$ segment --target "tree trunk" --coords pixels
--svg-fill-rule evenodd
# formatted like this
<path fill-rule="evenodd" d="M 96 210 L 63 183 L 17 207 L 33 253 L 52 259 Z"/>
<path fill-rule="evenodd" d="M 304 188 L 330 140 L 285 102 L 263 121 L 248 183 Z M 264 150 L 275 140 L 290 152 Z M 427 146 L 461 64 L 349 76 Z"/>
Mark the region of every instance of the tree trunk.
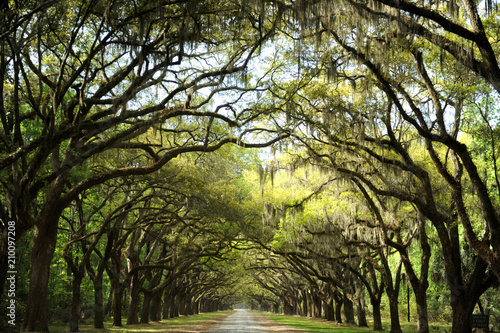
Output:
<path fill-rule="evenodd" d="M 273 305 L 273 312 L 275 313 L 279 313 L 279 302 L 275 302 Z"/>
<path fill-rule="evenodd" d="M 129 292 L 129 299 L 127 317 L 127 325 L 134 324 L 138 324 L 139 322 L 138 314 L 139 310 L 140 292 L 140 284 L 139 279 L 136 274 L 133 274 L 130 281 Z"/>
<path fill-rule="evenodd" d="M 388 298 L 389 304 L 391 327 L 390 333 L 402 333 L 399 315 L 399 294 L 401 279 L 401 272 L 403 261 L 401 257 L 398 262 L 395 275 L 395 281 L 392 277 L 392 274 L 388 264 L 386 255 L 382 255 L 385 274 L 386 288 L 386 293 Z"/>
<path fill-rule="evenodd" d="M 358 327 L 368 327 L 367 318 L 366 320 L 365 299 L 365 292 L 363 284 L 359 281 L 359 279 L 355 277 L 354 280 L 354 284 L 356 291 L 356 302 L 357 316 L 358 324 L 357 322 Z"/>
<path fill-rule="evenodd" d="M 381 313 L 381 303 L 380 299 L 376 299 L 372 298 L 371 301 L 372 304 L 373 318 L 374 323 L 373 328 L 374 331 L 379 331 L 383 330 L 382 324 Z"/>
<path fill-rule="evenodd" d="M 152 295 L 151 292 L 145 291 L 144 294 L 143 302 L 142 306 L 141 317 L 140 323 L 145 324 L 147 324 L 149 322 L 150 312 L 150 307 L 152 299 Z"/>
<path fill-rule="evenodd" d="M 193 301 L 192 309 L 192 313 L 196 315 L 197 314 L 199 314 L 199 300 L 194 300 L 196 301 Z"/>
<path fill-rule="evenodd" d="M 119 327 L 123 326 L 122 323 L 122 304 L 123 286 L 121 286 L 119 282 L 116 283 L 113 295 L 113 326 L 115 327 Z"/>
<path fill-rule="evenodd" d="M 81 283 L 85 274 L 75 271 L 73 271 L 72 292 L 71 314 L 70 318 L 69 327 L 69 332 L 79 332 L 79 322 L 81 314 Z"/>
<path fill-rule="evenodd" d="M 151 321 L 157 322 L 161 320 L 162 309 L 161 292 L 158 292 L 154 294 L 152 301 L 151 307 L 153 310 L 151 313 Z"/>
<path fill-rule="evenodd" d="M 301 315 L 303 316 L 307 316 L 308 312 L 308 303 L 307 290 L 303 290 L 301 293 L 302 297 L 302 311 Z"/>
<path fill-rule="evenodd" d="M 292 307 L 288 299 L 285 297 L 283 300 L 283 314 L 286 315 L 292 315 L 293 312 Z"/>
<path fill-rule="evenodd" d="M 32 248 L 31 259 L 30 284 L 28 297 L 26 305 L 26 312 L 23 327 L 23 331 L 28 332 L 49 332 L 46 313 L 47 305 L 48 287 L 51 263 L 54 253 L 57 241 L 57 237 L 58 221 L 59 215 L 52 211 L 46 214 L 35 227 L 35 231 Z"/>
<path fill-rule="evenodd" d="M 426 289 L 422 290 L 417 293 L 415 293 L 417 308 L 417 332 L 420 333 L 429 333 L 428 311 L 427 304 L 427 298 Z"/>
<path fill-rule="evenodd" d="M 188 299 L 186 294 L 182 294 L 180 299 L 179 306 L 179 314 L 183 316 L 185 316 L 189 315 L 188 310 Z"/>
<path fill-rule="evenodd" d="M 342 314 L 343 296 L 337 291 L 334 292 L 335 308 L 335 314 L 336 320 L 338 323 L 342 323 L 342 317 L 341 312 Z"/>
<path fill-rule="evenodd" d="M 167 319 L 170 317 L 171 311 L 172 297 L 173 297 L 169 286 L 167 286 L 164 291 L 164 296 L 163 294 L 164 299 L 163 300 L 162 313 L 162 317 L 163 319 Z"/>
<path fill-rule="evenodd" d="M 399 316 L 399 310 L 398 306 L 399 306 L 398 294 L 394 289 L 389 287 L 388 289 L 387 287 L 387 295 L 389 299 L 390 316 L 391 324 L 391 328 L 390 333 L 402 333 L 402 331 Z"/>
<path fill-rule="evenodd" d="M 400 251 L 407 275 L 416 299 L 415 301 L 417 306 L 417 333 L 429 333 L 428 313 L 427 304 L 427 290 L 429 286 L 428 278 L 429 270 L 429 264 L 431 256 L 431 249 L 426 232 L 426 221 L 424 217 L 419 215 L 419 221 L 420 245 L 422 252 L 420 260 L 420 277 L 417 277 L 412 265 L 406 248 Z M 407 285 L 407 301 L 408 321 L 410 321 L 410 292 Z"/>
<path fill-rule="evenodd" d="M 307 316 L 309 317 L 313 317 L 314 315 L 314 303 L 311 290 L 307 294 L 308 299 L 307 304 L 308 302 L 308 311 Z"/>
<path fill-rule="evenodd" d="M 180 297 L 179 293 L 175 293 L 177 294 L 172 295 L 171 302 L 171 309 L 170 318 L 179 317 L 179 305 Z"/>
<path fill-rule="evenodd" d="M 464 299 L 464 297 L 457 297 L 457 301 L 453 302 L 452 303 L 453 316 L 451 333 L 469 333 L 472 331 L 471 322 L 471 317 L 472 313 L 475 303 L 475 301 L 471 308 L 470 301 Z"/>
<path fill-rule="evenodd" d="M 334 321 L 335 319 L 335 313 L 333 299 L 329 299 L 324 305 L 325 310 L 325 314 L 326 320 L 330 321 Z"/>
<path fill-rule="evenodd" d="M 105 316 L 110 316 L 112 310 L 114 291 L 115 289 L 113 284 L 113 280 L 111 276 L 110 277 L 110 287 L 109 292 L 107 298 L 106 305 L 104 311 Z"/>
<path fill-rule="evenodd" d="M 189 292 L 184 296 L 185 302 L 184 315 L 192 315 L 192 296 L 190 292 Z"/>
<path fill-rule="evenodd" d="M 103 292 L 103 273 L 98 271 L 95 277 L 94 282 L 94 328 L 99 329 L 104 328 L 104 315 Z"/>
<path fill-rule="evenodd" d="M 315 293 L 312 297 L 314 302 L 314 311 L 313 313 L 315 318 L 321 318 L 322 312 L 321 304 L 322 302 L 321 297 Z"/>
<path fill-rule="evenodd" d="M 344 313 L 346 321 L 346 323 L 353 324 L 355 324 L 354 311 L 354 306 L 352 300 L 346 295 L 344 295 Z"/>
<path fill-rule="evenodd" d="M 120 274 L 121 266 L 120 255 L 115 253 L 112 257 L 113 261 L 113 268 L 109 270 L 112 272 L 111 280 L 111 284 L 113 289 L 113 327 L 122 327 L 122 296 L 123 288 L 120 282 Z"/>

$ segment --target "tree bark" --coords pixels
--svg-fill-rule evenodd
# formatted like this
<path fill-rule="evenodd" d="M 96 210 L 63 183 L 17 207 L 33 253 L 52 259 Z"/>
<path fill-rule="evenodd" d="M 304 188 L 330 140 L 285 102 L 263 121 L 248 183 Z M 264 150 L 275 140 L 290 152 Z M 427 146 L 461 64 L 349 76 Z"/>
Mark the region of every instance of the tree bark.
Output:
<path fill-rule="evenodd" d="M 104 313 L 103 290 L 103 273 L 98 271 L 94 279 L 94 328 L 99 329 L 104 328 Z"/>
<path fill-rule="evenodd" d="M 79 332 L 79 322 L 81 315 L 81 284 L 84 276 L 85 275 L 78 271 L 73 271 L 72 292 L 71 314 L 70 319 L 69 326 L 69 332 Z"/>
<path fill-rule="evenodd" d="M 307 295 L 307 316 L 309 317 L 313 317 L 313 300 L 311 290 L 308 290 Z"/>
<path fill-rule="evenodd" d="M 170 318 L 172 302 L 172 297 L 173 297 L 169 287 L 168 284 L 164 291 L 163 300 L 162 313 L 162 317 L 163 319 L 167 319 Z"/>
<path fill-rule="evenodd" d="M 319 318 L 321 318 L 322 314 L 322 306 L 321 308 L 322 302 L 321 297 L 316 293 L 312 295 L 314 307 L 313 313 L 314 317 Z"/>
<path fill-rule="evenodd" d="M 176 293 L 172 295 L 171 302 L 171 307 L 170 318 L 180 317 L 179 316 L 180 298 L 180 297 L 179 293 Z"/>
<path fill-rule="evenodd" d="M 471 301 L 467 300 L 466 301 L 463 296 L 461 297 L 455 297 L 455 301 L 452 301 L 452 307 L 453 313 L 452 326 L 451 333 L 469 333 L 472 331 L 471 322 L 471 318 L 472 312 L 476 302 L 471 306 Z"/>
<path fill-rule="evenodd" d="M 161 320 L 162 310 L 161 292 L 157 292 L 159 293 L 154 294 L 152 301 L 151 308 L 154 310 L 150 313 L 151 315 L 151 321 L 157 322 Z"/>
<path fill-rule="evenodd" d="M 342 314 L 343 296 L 337 291 L 334 292 L 335 308 L 335 314 L 336 320 L 338 323 L 342 323 Z"/>
<path fill-rule="evenodd" d="M 110 289 L 108 293 L 106 304 L 104 311 L 105 316 L 110 316 L 110 315 L 112 312 L 112 308 L 114 293 L 114 289 L 113 280 L 110 274 Z"/>
<path fill-rule="evenodd" d="M 451 333 L 468 333 L 472 331 L 471 322 L 471 315 L 480 297 L 491 285 L 497 281 L 496 275 L 492 272 L 485 274 L 488 267 L 486 262 L 481 257 L 477 256 L 474 271 L 468 284 L 464 285 L 456 285 L 451 288 L 451 305 L 453 313 L 452 328 Z"/>
<path fill-rule="evenodd" d="M 138 314 L 139 310 L 140 292 L 141 285 L 138 277 L 134 273 L 130 281 L 129 290 L 129 297 L 127 317 L 127 325 L 134 324 L 138 324 L 139 322 Z"/>
<path fill-rule="evenodd" d="M 199 300 L 194 300 L 192 306 L 192 312 L 194 315 L 199 314 Z"/>
<path fill-rule="evenodd" d="M 116 253 L 112 257 L 113 265 L 109 272 L 112 272 L 111 280 L 111 284 L 113 289 L 113 327 L 122 327 L 122 297 L 123 287 L 120 283 L 120 272 L 121 268 L 120 255 Z"/>
<path fill-rule="evenodd" d="M 79 325 L 81 306 L 81 284 L 83 279 L 85 275 L 85 268 L 82 263 L 78 264 L 74 259 L 72 254 L 72 250 L 71 246 L 64 248 L 63 252 L 63 256 L 68 266 L 68 276 L 72 276 L 71 290 L 72 294 L 71 307 L 69 323 L 69 332 L 79 332 Z"/>
<path fill-rule="evenodd" d="M 344 303 L 343 301 L 344 307 L 344 313 L 346 321 L 346 323 L 353 324 L 355 324 L 354 307 L 354 305 L 351 299 L 345 294 L 344 295 Z"/>
<path fill-rule="evenodd" d="M 325 311 L 325 316 L 327 321 L 335 321 L 335 311 L 334 306 L 333 299 L 329 299 L 324 305 Z"/>
<path fill-rule="evenodd" d="M 419 290 L 419 292 L 415 293 L 417 308 L 417 333 L 429 333 L 428 310 L 427 303 L 427 299 L 426 288 L 423 290 Z"/>
<path fill-rule="evenodd" d="M 23 332 L 49 332 L 46 313 L 47 305 L 48 288 L 51 262 L 53 257 L 57 241 L 58 219 L 60 214 L 51 211 L 45 210 L 45 215 L 41 218 L 39 223 L 35 227 L 35 233 L 33 241 L 31 258 L 30 284 L 28 297 L 26 305 L 26 312 L 23 327 Z"/>
<path fill-rule="evenodd" d="M 192 306 L 193 298 L 191 293 L 189 291 L 185 296 L 185 315 L 193 315 L 192 308 L 193 308 Z"/>
<path fill-rule="evenodd" d="M 357 277 L 354 277 L 354 284 L 356 291 L 356 303 L 358 327 L 367 327 L 368 325 L 366 317 L 365 302 L 365 292 L 363 284 L 361 283 Z"/>
<path fill-rule="evenodd" d="M 399 315 L 399 309 L 398 292 L 392 288 L 387 288 L 387 295 L 389 299 L 390 316 L 391 324 L 391 328 L 390 332 L 393 333 L 402 333 L 402 332 Z"/>
<path fill-rule="evenodd" d="M 302 311 L 301 315 L 303 316 L 307 316 L 308 314 L 308 303 L 307 290 L 303 290 L 301 291 L 302 301 Z"/>
<path fill-rule="evenodd" d="M 373 322 L 374 320 L 373 329 L 375 331 L 379 331 L 383 330 L 381 315 L 381 300 L 379 299 L 371 298 L 372 307 L 373 315 Z"/>
<path fill-rule="evenodd" d="M 402 330 L 399 315 L 399 293 L 401 277 L 401 272 L 403 260 L 400 258 L 397 265 L 395 277 L 395 282 L 392 275 L 387 259 L 387 255 L 382 251 L 380 252 L 384 268 L 386 291 L 389 302 L 390 315 L 391 325 L 390 333 L 402 333 Z"/>
<path fill-rule="evenodd" d="M 150 291 L 145 291 L 142 305 L 141 318 L 140 323 L 145 324 L 149 323 L 150 311 L 150 307 L 152 299 L 152 295 Z"/>

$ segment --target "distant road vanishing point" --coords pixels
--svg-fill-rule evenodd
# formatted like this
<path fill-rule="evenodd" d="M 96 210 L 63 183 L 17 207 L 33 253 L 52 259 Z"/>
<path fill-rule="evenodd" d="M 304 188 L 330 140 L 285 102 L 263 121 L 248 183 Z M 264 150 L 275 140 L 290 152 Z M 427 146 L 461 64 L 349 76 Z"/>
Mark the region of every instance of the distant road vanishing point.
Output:
<path fill-rule="evenodd" d="M 207 332 L 212 333 L 250 333 L 269 332 L 266 328 L 257 321 L 251 313 L 245 310 L 237 310 L 235 313 L 227 317 Z"/>

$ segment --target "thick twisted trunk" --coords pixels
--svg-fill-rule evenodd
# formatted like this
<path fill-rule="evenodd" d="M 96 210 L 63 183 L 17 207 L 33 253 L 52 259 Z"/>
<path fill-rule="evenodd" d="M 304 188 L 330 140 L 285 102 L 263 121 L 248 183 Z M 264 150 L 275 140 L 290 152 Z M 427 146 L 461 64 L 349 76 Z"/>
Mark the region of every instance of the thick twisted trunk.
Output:
<path fill-rule="evenodd" d="M 335 316 L 336 320 L 338 323 L 342 323 L 342 314 L 343 296 L 337 291 L 334 292 L 335 310 Z"/>
<path fill-rule="evenodd" d="M 379 331 L 383 330 L 382 322 L 381 317 L 381 300 L 377 298 L 371 298 L 372 307 L 373 315 L 373 322 L 374 320 L 373 329 L 375 331 Z"/>
<path fill-rule="evenodd" d="M 81 271 L 73 270 L 72 293 L 71 314 L 69 326 L 69 332 L 79 332 L 79 322 L 81 314 L 81 285 L 84 275 Z"/>
<path fill-rule="evenodd" d="M 48 287 L 50 271 L 50 267 L 56 246 L 57 241 L 58 219 L 59 215 L 51 212 L 46 212 L 46 218 L 42 218 L 40 222 L 35 227 L 35 233 L 33 241 L 31 258 L 30 284 L 28 297 L 26 305 L 26 312 L 23 327 L 23 332 L 49 332 L 46 313 L 47 305 Z"/>
<path fill-rule="evenodd" d="M 113 327 L 121 327 L 122 325 L 122 291 L 123 287 L 120 283 L 120 275 L 121 267 L 120 254 L 115 252 L 112 256 L 112 265 L 109 271 L 111 274 L 110 279 L 111 277 L 111 288 L 113 288 Z"/>
<path fill-rule="evenodd" d="M 145 324 L 149 323 L 150 312 L 152 297 L 153 296 L 151 292 L 145 290 L 144 295 L 144 299 L 143 297 L 141 316 L 140 323 Z"/>
<path fill-rule="evenodd" d="M 354 308 L 354 304 L 350 298 L 346 295 L 344 295 L 344 303 L 343 301 L 344 307 L 344 314 L 346 322 L 347 323 L 351 324 L 355 324 Z"/>
<path fill-rule="evenodd" d="M 472 332 L 471 321 L 471 317 L 472 313 L 475 303 L 471 305 L 471 301 L 464 299 L 464 295 L 456 297 L 455 301 L 452 301 L 452 308 L 453 312 L 452 327 L 451 333 L 468 333 Z"/>
<path fill-rule="evenodd" d="M 398 292 L 397 292 L 391 288 L 387 288 L 387 293 L 389 300 L 390 315 L 391 323 L 391 328 L 390 333 L 402 333 L 402 330 L 400 322 L 399 313 L 399 309 Z"/>
<path fill-rule="evenodd" d="M 333 299 L 330 298 L 327 302 L 324 303 L 325 312 L 326 320 L 330 321 L 334 321 L 335 319 L 335 311 L 334 306 Z"/>
<path fill-rule="evenodd" d="M 103 277 L 102 272 L 98 272 L 94 280 L 94 328 L 99 329 L 104 328 L 104 312 L 103 289 Z"/>
<path fill-rule="evenodd" d="M 420 293 L 415 293 L 417 306 L 417 332 L 420 333 L 429 333 L 429 327 L 428 314 L 427 301 L 426 288 L 425 290 L 418 292 Z"/>
<path fill-rule="evenodd" d="M 367 327 L 368 325 L 366 317 L 365 302 L 365 290 L 363 285 L 356 276 L 354 279 L 354 284 L 356 292 L 356 296 L 355 300 L 356 300 L 357 317 L 358 323 L 356 324 L 360 327 Z"/>
<path fill-rule="evenodd" d="M 138 314 L 139 310 L 140 294 L 140 289 L 142 285 L 139 280 L 139 279 L 136 275 L 132 275 L 132 276 L 129 288 L 129 301 L 128 306 L 127 323 L 128 325 L 133 324 L 138 324 L 139 322 Z"/>

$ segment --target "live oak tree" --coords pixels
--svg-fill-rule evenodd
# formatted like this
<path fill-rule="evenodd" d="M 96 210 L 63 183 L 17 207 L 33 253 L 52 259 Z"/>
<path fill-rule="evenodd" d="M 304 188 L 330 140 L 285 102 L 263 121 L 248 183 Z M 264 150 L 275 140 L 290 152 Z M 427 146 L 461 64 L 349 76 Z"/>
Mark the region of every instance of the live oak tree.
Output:
<path fill-rule="evenodd" d="M 396 269 L 389 267 L 390 256 L 394 250 L 386 244 L 387 233 L 402 230 L 386 226 L 386 231 L 370 212 L 369 205 L 355 195 L 355 191 L 359 191 L 354 184 L 347 186 L 347 177 L 340 175 L 335 177 L 336 171 L 308 164 L 294 172 L 298 174 L 283 183 L 282 178 L 288 178 L 278 171 L 274 177 L 277 188 L 272 192 L 283 201 L 277 205 L 287 212 L 274 215 L 280 219 L 278 232 L 275 237 L 275 244 L 271 250 L 293 261 L 296 267 L 303 267 L 302 274 L 313 276 L 325 282 L 333 288 L 341 291 L 347 296 L 344 300 L 346 320 L 354 322 L 354 314 L 346 310 L 355 302 L 358 313 L 358 325 L 365 325 L 363 294 L 365 287 L 369 294 L 373 308 L 375 330 L 382 330 L 380 306 L 381 298 L 385 291 L 389 296 L 391 312 L 391 331 L 397 332 L 401 330 L 399 319 L 398 301 L 401 272 L 401 262 Z M 280 193 L 282 187 L 286 188 L 288 195 Z M 322 175 L 323 180 L 318 183 L 318 174 Z M 301 192 L 302 188 L 308 188 L 309 192 Z"/>
<path fill-rule="evenodd" d="M 85 192 L 66 209 L 61 216 L 66 223 L 61 223 L 62 229 L 68 231 L 67 242 L 64 246 L 62 255 L 67 263 L 73 277 L 72 286 L 72 309 L 70 323 L 70 331 L 78 331 L 78 322 L 81 315 L 80 285 L 82 277 L 88 274 L 94 285 L 94 328 L 102 328 L 104 324 L 103 281 L 105 271 L 110 272 L 110 263 L 112 255 L 117 252 L 133 230 L 151 221 L 154 213 L 154 220 L 161 221 L 169 214 L 173 214 L 174 208 L 170 207 L 174 201 L 168 191 L 179 182 L 173 177 L 163 177 L 163 180 L 168 180 L 168 184 L 156 184 L 142 180 L 121 179 L 95 187 Z M 140 210 L 149 212 L 139 220 L 127 222 L 129 215 Z M 152 201 L 165 203 L 162 208 L 151 207 Z M 158 195 L 158 191 L 162 191 L 162 195 Z M 68 228 L 64 228 L 67 223 Z"/>
<path fill-rule="evenodd" d="M 85 190 L 117 177 L 144 175 L 156 171 L 175 157 L 190 151 L 213 151 L 228 143 L 245 144 L 246 137 L 262 131 L 250 127 L 259 114 L 235 106 L 234 101 L 239 100 L 255 88 L 256 81 L 245 80 L 246 86 L 239 86 L 236 73 L 243 72 L 259 47 L 273 32 L 272 16 L 260 17 L 250 5 L 245 7 L 237 3 L 196 2 L 190 1 L 156 3 L 120 1 L 59 2 L 52 1 L 40 6 L 27 2 L 9 3 L 1 18 L 9 23 L 1 38 L 1 73 L 2 77 L 0 111 L 2 126 L 2 157 L 0 163 L 2 172 L 3 230 L 8 220 L 15 220 L 18 238 L 34 228 L 30 289 L 23 326 L 25 331 L 48 331 L 45 313 L 50 263 L 55 249 L 59 217 L 62 211 Z M 97 165 L 91 164 L 95 156 L 105 156 L 117 150 L 138 152 L 139 159 L 117 164 L 110 161 Z M 218 105 L 207 104 L 220 93 L 231 90 L 235 92 Z M 276 135 L 267 142 L 262 141 L 254 146 L 264 146 L 276 139 Z M 158 139 L 154 142 L 149 138 L 154 130 Z M 74 177 L 78 171 L 85 171 L 85 177 Z M 223 127 L 225 131 L 214 132 L 214 127 Z"/>
<path fill-rule="evenodd" d="M 50 265 L 54 253 L 62 215 L 72 209 L 83 217 L 69 228 L 89 251 L 75 252 L 78 243 L 70 241 L 64 252 L 77 282 L 83 267 L 70 253 L 82 255 L 83 260 L 106 261 L 105 247 L 84 240 L 87 223 L 81 199 L 96 188 L 125 176 L 135 181 L 140 176 L 152 175 L 181 155 L 196 152 L 214 152 L 230 142 L 249 147 L 266 146 L 284 137 L 278 132 L 293 133 L 296 144 L 302 145 L 316 163 L 353 181 L 369 205 L 379 227 L 391 227 L 407 209 L 421 236 L 429 223 L 439 239 L 453 311 L 453 332 L 470 331 L 469 316 L 480 295 L 500 277 L 500 255 L 499 190 L 496 107 L 500 90 L 500 70 L 498 64 L 498 13 L 491 2 L 355 0 L 335 1 L 248 1 L 236 2 L 198 1 L 160 2 L 118 0 L 81 2 L 52 0 L 43 2 L 19 1 L 2 3 L 0 35 L 0 111 L 1 233 L 6 234 L 7 221 L 15 220 L 17 237 L 33 232 L 32 265 L 24 331 L 47 331 L 46 304 Z M 86 269 L 98 286 L 103 267 L 111 275 L 119 314 L 120 284 L 128 286 L 149 268 L 130 268 L 130 280 L 119 282 L 124 266 L 123 248 L 134 258 L 149 246 L 157 246 L 154 237 L 136 245 L 129 243 L 129 236 L 139 238 L 147 231 L 158 237 L 166 231 L 159 227 L 144 228 L 115 239 L 119 224 L 105 232 L 111 245 L 111 265 Z M 286 260 L 287 273 L 274 282 L 291 310 L 298 299 L 313 301 L 308 294 L 294 295 L 288 287 L 292 274 L 310 280 L 305 288 L 331 297 L 339 295 L 325 287 L 323 277 L 333 286 L 338 268 L 322 271 L 317 263 L 297 256 L 307 250 L 291 248 Z M 155 268 L 143 275 L 144 297 L 153 296 L 167 279 L 172 283 L 164 295 L 174 294 L 175 285 L 187 296 L 206 291 L 205 295 L 221 296 L 205 290 L 178 260 L 177 272 L 159 281 Z M 425 264 L 418 279 L 412 272 L 406 253 L 409 237 L 387 229 L 385 241 L 399 252 L 416 294 L 425 296 Z M 224 235 L 222 244 L 233 246 L 228 240 L 237 233 L 233 225 L 206 220 L 207 237 L 195 238 L 203 229 L 194 228 L 181 236 L 212 248 L 210 237 Z M 251 211 L 240 216 L 236 199 L 224 213 L 240 221 L 238 226 L 245 235 L 264 235 L 269 226 L 257 226 L 255 206 L 242 204 Z M 264 218 L 288 218 L 283 205 L 265 205 Z M 0 242 L 0 277 L 6 273 L 6 236 Z M 279 244 L 298 230 L 283 227 L 272 246 Z M 428 260 L 426 238 L 420 238 L 421 258 Z M 353 264 L 362 270 L 359 279 L 368 276 L 372 267 Z M 307 253 L 328 253 L 333 249 L 310 247 Z M 468 245 L 479 256 L 467 258 L 462 250 Z M 209 280 L 212 276 L 193 259 L 193 265 Z M 123 208 L 131 223 L 140 215 Z M 214 201 L 210 214 L 227 207 Z M 139 256 L 138 267 L 153 259 Z M 260 51 L 265 62 L 251 62 Z M 464 261 L 471 259 L 470 271 L 464 270 Z M 371 251 L 363 252 L 366 257 L 380 258 Z M 152 204 L 142 202 L 142 215 Z M 355 226 L 363 229 L 366 219 Z M 273 46 L 264 42 L 273 37 Z"/>
<path fill-rule="evenodd" d="M 451 253 L 445 255 L 454 312 L 453 330 L 459 332 L 469 330 L 469 316 L 478 297 L 499 275 L 498 264 L 498 238 L 499 225 L 495 190 L 488 187 L 488 178 L 479 171 L 480 161 L 468 145 L 464 136 L 463 111 L 483 100 L 482 89 L 475 88 L 485 85 L 498 94 L 499 71 L 497 59 L 497 12 L 488 1 L 481 6 L 471 1 L 456 2 L 450 1 L 433 3 L 401 1 L 346 1 L 334 3 L 301 1 L 290 5 L 290 22 L 298 23 L 300 30 L 287 36 L 295 39 L 296 49 L 288 52 L 296 67 L 288 70 L 298 78 L 295 83 L 283 83 L 278 80 L 274 95 L 289 102 L 289 118 L 295 123 L 300 137 L 311 137 L 318 141 L 313 148 L 338 168 L 353 174 L 379 195 L 396 197 L 403 201 L 412 202 L 437 230 L 445 254 L 454 247 L 456 252 L 462 246 L 456 236 L 463 231 L 467 242 L 478 253 L 473 280 L 463 292 L 462 259 Z M 381 187 L 366 176 L 370 165 L 367 160 L 379 162 L 411 174 L 409 187 L 415 179 L 419 184 L 412 196 L 400 195 L 402 188 Z M 329 92 L 329 103 L 320 104 L 309 90 L 297 95 L 297 90 L 311 82 Z M 428 169 L 418 163 L 418 158 L 407 148 L 415 142 L 421 142 L 430 163 Z M 352 152 L 353 159 L 347 165 L 341 165 L 339 157 L 343 151 Z M 301 120 L 293 115 L 316 111 L 316 121 Z M 491 130 L 495 126 L 490 117 L 481 117 L 478 121 Z M 477 196 L 477 205 L 471 205 L 467 189 L 472 189 Z M 321 150 L 320 144 L 330 145 L 338 149 L 335 154 Z M 364 162 L 358 163 L 356 155 L 369 155 Z M 415 193 L 422 193 L 421 199 L 415 200 Z M 439 180 L 431 183 L 435 174 Z M 457 220 L 462 225 L 455 229 Z M 323 131 L 325 123 L 331 125 Z M 435 190 L 444 183 L 446 187 Z M 435 193 L 444 193 L 439 198 Z M 351 169 L 355 165 L 359 170 Z"/>
<path fill-rule="evenodd" d="M 376 1 L 370 4 L 352 1 L 345 8 L 365 17 L 365 27 L 359 27 L 353 36 L 348 36 L 335 30 L 336 25 L 320 17 L 324 29 L 344 51 L 359 62 L 361 73 L 369 74 L 394 106 L 400 118 L 415 129 L 425 142 L 436 169 L 447 182 L 456 202 L 458 217 L 463 225 L 468 243 L 473 247 L 498 277 L 497 235 L 499 224 L 492 193 L 487 186 L 487 180 L 478 172 L 477 163 L 470 151 L 459 135 L 463 127 L 461 117 L 463 104 L 474 99 L 470 93 L 475 91 L 474 85 L 488 84 L 499 93 L 499 69 L 497 59 L 496 38 L 497 14 L 489 1 L 480 6 L 472 1 L 455 2 L 451 1 L 434 5 L 403 2 Z M 469 212 L 464 208 L 465 194 L 461 184 L 465 177 L 469 178 L 479 200 L 484 227 L 487 231 L 483 234 L 474 229 Z M 440 144 L 448 148 L 456 166 L 436 152 Z M 376 24 L 378 28 L 372 32 L 367 28 Z M 382 54 L 392 55 L 385 59 Z M 483 119 L 483 123 L 488 124 L 487 119 Z"/>
<path fill-rule="evenodd" d="M 496 193 L 488 188 L 487 181 L 478 170 L 477 160 L 459 135 L 463 131 L 462 114 L 464 106 L 482 99 L 475 87 L 485 85 L 497 93 L 500 91 L 497 41 L 498 13 L 490 1 L 477 3 L 472 1 L 448 1 L 432 3 L 407 1 L 380 1 L 344 1 L 336 3 L 299 1 L 286 7 L 290 24 L 289 29 L 294 25 L 300 28 L 287 35 L 294 39 L 295 48 L 287 53 L 290 59 L 296 59 L 297 69 L 291 73 L 301 76 L 311 67 L 323 71 L 330 80 L 329 86 L 336 87 L 335 79 L 346 79 L 369 95 L 373 88 L 379 89 L 387 96 L 397 115 L 391 121 L 400 120 L 413 127 L 431 152 L 435 166 L 454 193 L 459 206 L 463 206 L 465 194 L 458 181 L 467 176 L 478 196 L 484 227 L 488 231 L 483 235 L 477 232 L 471 224 L 471 217 L 465 209 L 457 209 L 458 216 L 466 231 L 467 241 L 489 265 L 493 271 L 498 273 L 497 263 L 498 257 L 496 239 L 499 226 L 494 197 Z M 441 144 L 456 156 L 458 174 L 454 175 L 449 165 L 450 159 L 446 161 L 432 152 Z M 479 121 L 487 127 L 494 126 L 490 118 L 482 117 Z M 290 95 L 283 98 L 290 102 Z M 302 82 L 309 81 L 302 77 Z"/>
<path fill-rule="evenodd" d="M 252 154 L 225 147 L 212 155 L 185 156 L 177 159 L 157 172 L 144 177 L 134 178 L 121 178 L 86 191 L 82 198 L 74 202 L 62 215 L 68 226 L 68 239 L 62 254 L 72 273 L 72 299 L 70 326 L 71 331 L 78 331 L 78 323 L 81 312 L 80 284 L 84 275 L 88 275 L 94 284 L 94 328 L 102 328 L 104 311 L 103 289 L 103 273 L 107 273 L 111 282 L 109 297 L 120 297 L 120 286 L 126 287 L 129 295 L 127 324 L 139 323 L 145 323 L 161 319 L 160 297 L 165 294 L 164 318 L 168 318 L 171 310 L 183 314 L 197 313 L 201 309 L 218 309 L 216 305 L 207 308 L 206 304 L 218 296 L 218 291 L 236 285 L 236 278 L 230 268 L 235 262 L 227 255 L 236 245 L 238 232 L 249 222 L 248 217 L 258 216 L 245 206 L 248 190 L 246 184 L 241 183 L 242 173 L 247 167 L 241 159 L 247 158 L 252 161 Z M 115 326 L 121 326 L 120 310 L 121 302 L 114 305 L 113 318 Z M 232 293 L 226 292 L 227 296 L 220 295 L 222 301 Z M 213 264 L 206 264 L 213 259 Z"/>
<path fill-rule="evenodd" d="M 338 89 L 331 94 L 337 99 L 330 98 L 322 99 L 328 92 L 315 95 L 312 89 L 304 99 L 308 109 L 303 106 L 295 108 L 295 122 L 301 121 L 312 129 L 308 134 L 305 130 L 297 135 L 316 161 L 322 160 L 336 172 L 356 181 L 360 192 L 368 199 L 378 220 L 377 225 L 388 227 L 384 216 L 389 213 L 390 221 L 396 221 L 387 208 L 387 203 L 393 201 L 392 206 L 400 200 L 400 205 L 413 205 L 418 213 L 431 221 L 438 232 L 446 264 L 448 285 L 454 296 L 451 303 L 455 317 L 454 328 L 460 330 L 469 325 L 469 320 L 462 320 L 466 313 L 470 314 L 480 295 L 496 280 L 492 273 L 487 271 L 484 261 L 478 256 L 474 270 L 470 274 L 469 283 L 464 282 L 465 277 L 461 269 L 464 259 L 458 255 L 461 247 L 457 225 L 450 221 L 456 221 L 450 192 L 443 179 L 439 179 L 438 170 L 423 168 L 431 164 L 422 164 L 421 144 L 412 131 L 401 124 L 396 132 L 389 120 L 391 106 L 389 102 L 385 118 L 377 114 L 377 110 L 384 109 L 380 104 L 381 100 L 375 101 L 365 95 L 363 99 L 351 96 L 343 97 Z M 412 284 L 420 300 L 420 305 L 425 305 L 425 287 L 427 283 L 425 265 L 419 280 L 412 273 Z M 394 242 L 391 235 L 385 242 L 398 249 L 408 264 L 408 258 L 402 241 Z M 373 104 L 365 108 L 365 112 L 373 110 L 374 114 L 359 112 L 358 103 L 366 103 L 368 100 Z M 424 251 L 424 263 L 428 262 L 429 250 L 425 242 L 421 244 Z M 420 327 L 425 332 L 425 312 L 420 312 L 423 321 Z M 375 196 L 374 202 L 367 193 L 365 187 Z M 467 286 L 465 292 L 458 291 L 465 285 Z M 423 237 L 425 237 L 425 230 L 420 228 Z M 410 273 L 411 267 L 404 265 Z M 342 125 L 351 122 L 351 126 Z M 422 193 L 429 194 L 422 198 Z M 443 224 L 447 219 L 451 222 Z"/>

